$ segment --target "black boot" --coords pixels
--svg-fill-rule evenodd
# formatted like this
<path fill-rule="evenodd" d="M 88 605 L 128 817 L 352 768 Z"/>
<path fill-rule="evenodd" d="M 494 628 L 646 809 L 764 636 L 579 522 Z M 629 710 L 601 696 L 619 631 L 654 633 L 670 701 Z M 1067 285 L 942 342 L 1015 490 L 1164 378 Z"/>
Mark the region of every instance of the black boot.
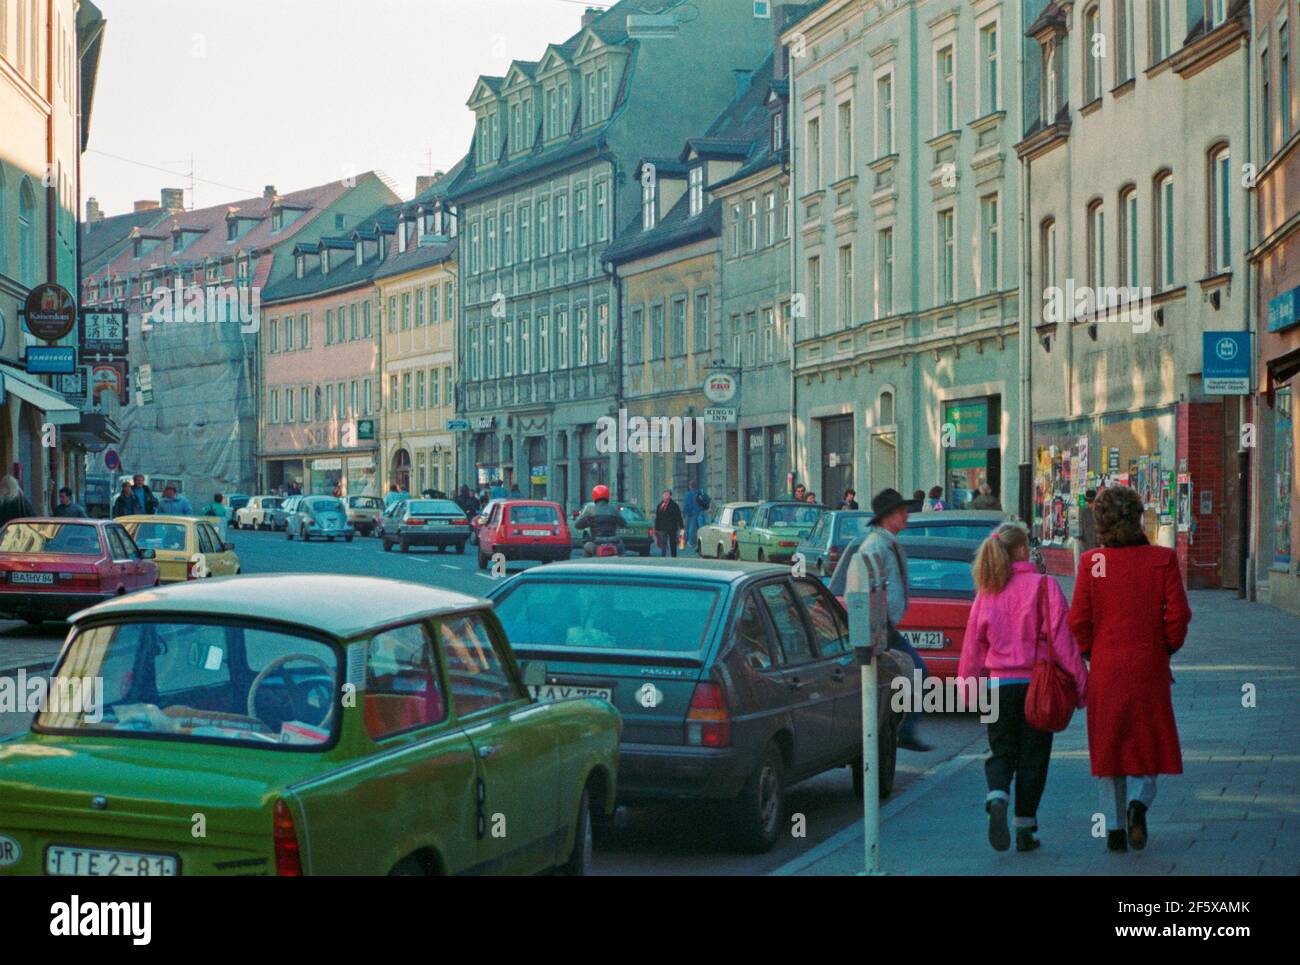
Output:
<path fill-rule="evenodd" d="M 1107 844 L 1108 850 L 1118 852 L 1125 852 L 1128 850 L 1125 829 L 1107 831 Z"/>
<path fill-rule="evenodd" d="M 1019 852 L 1026 852 L 1034 850 L 1040 847 L 1041 842 L 1037 839 L 1036 834 L 1037 828 L 1033 827 L 1025 828 L 1016 828 L 1016 850 Z"/>
<path fill-rule="evenodd" d="M 1131 801 L 1127 808 L 1128 840 L 1134 850 L 1142 850 L 1145 846 L 1148 837 L 1146 819 L 1147 806 L 1139 801 Z"/>
<path fill-rule="evenodd" d="M 1008 801 L 1001 799 L 995 799 L 987 802 L 986 807 L 989 816 L 988 831 L 988 838 L 991 845 L 998 851 L 1006 851 L 1010 846 L 1010 835 L 1007 820 Z"/>

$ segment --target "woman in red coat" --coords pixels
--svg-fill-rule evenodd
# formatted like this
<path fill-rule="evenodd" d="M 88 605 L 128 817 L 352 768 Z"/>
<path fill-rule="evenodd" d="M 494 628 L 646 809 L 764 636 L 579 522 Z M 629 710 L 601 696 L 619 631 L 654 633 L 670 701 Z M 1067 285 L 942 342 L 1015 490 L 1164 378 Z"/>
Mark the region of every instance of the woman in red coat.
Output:
<path fill-rule="evenodd" d="M 1174 550 L 1150 545 L 1142 530 L 1143 505 L 1138 494 L 1128 487 L 1108 487 L 1092 504 L 1100 548 L 1084 553 L 1080 561 L 1068 624 L 1083 653 L 1090 658 L 1087 709 L 1087 723 L 1092 774 L 1100 780 L 1099 794 L 1108 829 L 1109 850 L 1143 849 L 1147 840 L 1146 813 L 1156 795 L 1156 775 L 1182 773 L 1180 745 L 1172 706 L 1170 656 L 1183 645 L 1191 615 Z M 1128 777 L 1136 778 L 1135 794 L 1128 796 Z"/>

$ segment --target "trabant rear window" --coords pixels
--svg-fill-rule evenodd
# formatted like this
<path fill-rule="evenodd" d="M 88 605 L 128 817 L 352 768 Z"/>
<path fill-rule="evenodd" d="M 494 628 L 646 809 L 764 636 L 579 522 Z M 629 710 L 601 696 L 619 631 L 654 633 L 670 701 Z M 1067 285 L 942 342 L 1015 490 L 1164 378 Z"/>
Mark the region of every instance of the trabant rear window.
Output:
<path fill-rule="evenodd" d="M 0 552 L 19 553 L 100 556 L 102 552 L 99 537 L 94 526 L 85 524 L 40 523 L 8 523 L 0 533 Z"/>
<path fill-rule="evenodd" d="M 260 746 L 319 746 L 330 742 L 339 691 L 337 650 L 320 640 L 283 631 L 250 626 L 144 620 L 97 626 L 77 631 L 53 677 L 69 685 L 53 687 L 45 709 L 36 717 L 35 729 L 135 735 L 197 741 L 232 741 Z"/>

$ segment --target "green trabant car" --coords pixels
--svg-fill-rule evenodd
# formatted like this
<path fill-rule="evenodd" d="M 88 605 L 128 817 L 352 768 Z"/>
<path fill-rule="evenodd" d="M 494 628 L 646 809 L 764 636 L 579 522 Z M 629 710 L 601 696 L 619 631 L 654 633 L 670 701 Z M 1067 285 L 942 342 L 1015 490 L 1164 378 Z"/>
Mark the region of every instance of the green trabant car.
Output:
<path fill-rule="evenodd" d="M 801 540 L 809 535 L 822 513 L 828 509 L 824 506 L 788 500 L 764 502 L 758 505 L 748 523 L 740 527 L 737 537 L 737 558 L 745 561 L 789 563 L 794 555 Z"/>
<path fill-rule="evenodd" d="M 634 505 L 620 502 L 616 507 L 628 525 L 618 530 L 618 537 L 623 541 L 625 553 L 630 554 L 649 555 L 653 539 L 652 530 L 652 521 L 648 518 Z M 591 538 L 588 530 L 580 530 L 571 527 L 573 548 L 580 549 Z M 572 512 L 571 522 L 593 505 L 589 501 L 581 511 Z"/>
<path fill-rule="evenodd" d="M 583 872 L 591 856 L 592 824 L 613 812 L 621 720 L 610 704 L 595 698 L 536 703 L 493 610 L 486 600 L 409 583 L 361 577 L 269 575 L 214 580 L 143 592 L 77 613 L 55 671 L 51 697 L 28 732 L 0 744 L 0 873 L 37 875 L 404 874 Z"/>
<path fill-rule="evenodd" d="M 758 502 L 731 502 L 722 507 L 713 521 L 699 528 L 696 539 L 696 551 L 699 558 L 736 559 L 740 523 L 749 524 Z"/>

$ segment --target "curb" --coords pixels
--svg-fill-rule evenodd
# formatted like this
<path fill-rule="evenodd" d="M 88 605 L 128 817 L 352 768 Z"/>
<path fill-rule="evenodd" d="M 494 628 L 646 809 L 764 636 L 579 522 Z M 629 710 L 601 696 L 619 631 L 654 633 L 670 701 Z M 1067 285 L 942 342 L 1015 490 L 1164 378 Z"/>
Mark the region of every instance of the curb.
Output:
<path fill-rule="evenodd" d="M 958 749 L 952 757 L 922 772 L 908 789 L 882 805 L 880 809 L 881 824 L 910 807 L 924 797 L 940 788 L 944 782 L 966 767 L 983 760 L 985 755 L 970 753 L 971 749 L 987 739 L 987 735 L 982 733 L 967 744 Z M 860 821 L 855 821 L 806 853 L 769 872 L 769 876 L 792 876 L 858 841 L 864 835 Z"/>

